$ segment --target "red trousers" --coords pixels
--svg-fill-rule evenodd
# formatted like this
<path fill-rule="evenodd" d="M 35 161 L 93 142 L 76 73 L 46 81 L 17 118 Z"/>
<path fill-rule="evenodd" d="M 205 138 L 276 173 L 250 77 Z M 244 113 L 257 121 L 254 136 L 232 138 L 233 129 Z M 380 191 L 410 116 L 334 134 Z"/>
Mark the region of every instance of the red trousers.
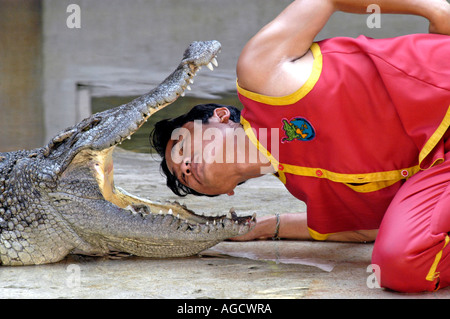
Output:
<path fill-rule="evenodd" d="M 450 222 L 450 153 L 446 147 L 445 161 L 427 170 L 421 171 L 414 175 L 401 187 L 388 208 L 381 224 L 374 247 L 372 258 L 372 263 L 379 266 L 378 281 L 382 287 L 403 292 L 433 291 L 450 285 L 450 246 L 449 242 Z"/>

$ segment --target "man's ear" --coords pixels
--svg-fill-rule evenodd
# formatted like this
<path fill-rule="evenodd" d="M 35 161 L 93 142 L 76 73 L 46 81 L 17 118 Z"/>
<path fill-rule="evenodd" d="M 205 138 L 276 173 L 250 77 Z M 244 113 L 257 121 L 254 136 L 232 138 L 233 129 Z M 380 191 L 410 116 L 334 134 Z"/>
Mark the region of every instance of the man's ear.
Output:
<path fill-rule="evenodd" d="M 228 108 L 226 107 L 215 108 L 213 116 L 218 118 L 217 119 L 222 123 L 228 123 L 228 122 L 230 119 L 231 114 Z"/>

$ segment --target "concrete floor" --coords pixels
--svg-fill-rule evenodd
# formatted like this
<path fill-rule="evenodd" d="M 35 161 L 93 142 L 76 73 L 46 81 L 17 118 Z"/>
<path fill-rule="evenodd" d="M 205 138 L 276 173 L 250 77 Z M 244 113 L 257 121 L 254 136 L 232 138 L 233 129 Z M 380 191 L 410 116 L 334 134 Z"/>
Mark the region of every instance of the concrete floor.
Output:
<path fill-rule="evenodd" d="M 59 263 L 47 265 L 22 267 L 0 267 L 0 298 L 168 298 L 181 299 L 204 298 L 247 298 L 252 299 L 281 298 L 285 299 L 298 298 L 418 298 L 431 299 L 450 298 L 450 289 L 444 289 L 435 293 L 403 294 L 376 288 L 369 269 L 373 244 L 359 244 L 283 241 L 257 241 L 253 242 L 224 242 L 194 257 L 174 259 L 151 259 L 132 257 L 117 260 L 71 255 Z M 304 212 L 305 207 L 286 192 L 280 182 L 269 176 L 248 182 L 238 187 L 234 197 L 202 198 L 186 198 L 182 200 L 189 208 L 202 212 L 221 213 L 234 206 L 237 212 L 244 214 L 256 212 L 260 215 L 282 212 Z M 132 193 L 159 200 L 176 199 L 165 187 L 156 162 L 148 155 L 119 152 L 115 156 L 115 166 L 116 183 Z"/>
<path fill-rule="evenodd" d="M 0 270 L 0 298 L 113 298 L 117 299 L 140 298 L 204 299 L 212 298 L 262 299 L 359 298 L 379 298 L 388 299 L 411 298 L 432 299 L 450 298 L 450 289 L 444 289 L 434 293 L 410 294 L 401 294 L 374 287 L 371 275 L 366 269 L 370 265 L 371 245 L 282 241 L 278 242 L 267 241 L 243 243 L 224 242 L 198 256 L 187 258 L 157 260 L 133 257 L 117 260 L 72 255 L 60 263 L 48 265 L 23 267 L 5 267 Z M 248 257 L 233 257 L 245 254 Z"/>

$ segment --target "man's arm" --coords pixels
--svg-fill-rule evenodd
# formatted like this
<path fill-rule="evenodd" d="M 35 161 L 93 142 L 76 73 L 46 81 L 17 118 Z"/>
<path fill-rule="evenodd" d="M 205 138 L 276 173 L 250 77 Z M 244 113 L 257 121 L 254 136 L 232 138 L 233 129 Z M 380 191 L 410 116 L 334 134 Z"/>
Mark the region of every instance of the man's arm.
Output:
<path fill-rule="evenodd" d="M 342 11 L 352 13 L 366 13 L 367 7 L 371 4 L 377 4 L 380 8 L 382 13 L 394 13 L 420 15 L 430 20 L 430 32 L 450 34 L 450 4 L 445 0 L 296 0 L 271 22 L 260 30 L 244 47 L 237 64 L 237 74 L 239 85 L 243 88 L 256 93 L 275 96 L 282 96 L 295 92 L 304 83 L 304 77 L 298 77 L 299 69 L 301 72 L 301 58 L 307 53 L 315 38 L 335 11 Z"/>
<path fill-rule="evenodd" d="M 246 234 L 232 239 L 238 241 L 260 240 L 271 239 L 276 235 L 277 229 L 277 222 L 278 224 L 278 237 L 286 239 L 301 240 L 312 240 L 312 239 L 307 228 L 307 224 L 306 213 L 288 213 L 279 215 L 279 221 L 277 221 L 277 217 L 274 215 L 258 217 L 256 227 Z"/>
<path fill-rule="evenodd" d="M 239 241 L 260 240 L 271 239 L 277 234 L 279 238 L 295 240 L 311 240 L 313 239 L 309 233 L 307 225 L 307 213 L 287 213 L 279 216 L 279 222 L 275 215 L 265 216 L 258 218 L 255 228 L 245 235 L 233 238 L 233 240 Z M 362 230 L 360 231 L 349 231 L 330 234 L 326 240 L 327 241 L 350 242 L 371 242 L 375 240 L 378 230 Z M 277 231 L 277 222 L 278 224 L 278 234 Z"/>
<path fill-rule="evenodd" d="M 450 3 L 446 0 L 366 0 L 334 0 L 335 5 L 337 10 L 352 13 L 366 13 L 366 8 L 371 4 L 377 4 L 380 8 L 382 13 L 409 14 L 421 16 L 429 20 L 430 24 L 429 32 L 450 35 Z"/>
<path fill-rule="evenodd" d="M 248 42 L 242 51 L 237 64 L 237 75 L 239 85 L 245 89 L 257 93 L 275 96 L 282 96 L 293 92 L 301 86 L 296 79 L 289 76 L 287 68 L 291 67 L 291 63 L 306 53 L 309 49 L 315 37 L 325 25 L 336 9 L 332 0 L 297 0 L 292 3 L 272 21 L 264 27 L 252 38 Z"/>

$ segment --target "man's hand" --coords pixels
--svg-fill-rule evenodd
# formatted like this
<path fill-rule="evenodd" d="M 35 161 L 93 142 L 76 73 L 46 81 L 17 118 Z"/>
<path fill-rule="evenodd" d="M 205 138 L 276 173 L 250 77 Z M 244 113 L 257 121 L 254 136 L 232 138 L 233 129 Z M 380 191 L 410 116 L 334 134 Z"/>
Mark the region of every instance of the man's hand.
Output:
<path fill-rule="evenodd" d="M 265 240 L 271 238 L 275 232 L 276 224 L 276 218 L 273 214 L 269 216 L 258 217 L 256 225 L 251 231 L 246 234 L 236 237 L 229 239 L 236 241 L 244 241 L 261 240 Z"/>

